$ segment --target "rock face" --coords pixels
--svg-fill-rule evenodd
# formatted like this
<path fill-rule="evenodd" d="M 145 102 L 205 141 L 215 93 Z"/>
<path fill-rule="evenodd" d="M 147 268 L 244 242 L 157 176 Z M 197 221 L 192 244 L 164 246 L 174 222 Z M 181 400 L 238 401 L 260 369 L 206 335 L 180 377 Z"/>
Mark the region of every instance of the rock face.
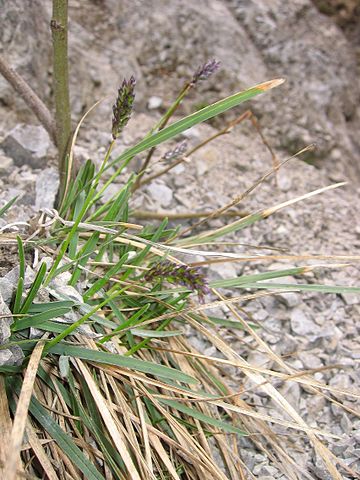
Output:
<path fill-rule="evenodd" d="M 238 0 L 229 0 L 228 4 L 261 54 L 269 75 L 283 76 L 289 80 L 281 92 L 274 92 L 274 102 L 267 102 L 262 111 L 271 116 L 278 132 L 278 144 L 289 151 L 299 149 L 305 144 L 314 141 L 317 145 L 317 155 L 325 167 L 331 163 L 325 160 L 332 160 L 336 163 L 342 163 L 338 150 L 349 159 L 344 162 L 346 171 L 360 175 L 360 168 L 358 160 L 360 152 L 360 141 L 354 135 L 360 126 L 360 111 L 359 107 L 360 87 L 356 57 L 352 48 L 342 32 L 331 19 L 319 13 L 310 0 L 299 0 L 284 3 L 279 0 L 268 2 L 257 0 L 246 1 Z M 331 162 L 333 168 L 338 168 Z"/>
<path fill-rule="evenodd" d="M 45 162 L 50 146 L 50 139 L 48 134 L 42 126 L 19 124 L 12 130 L 8 134 L 1 144 L 1 147 L 6 154 L 11 158 L 12 158 L 16 166 L 29 165 L 34 168 L 42 168 Z"/>
<path fill-rule="evenodd" d="M 330 12 L 334 2 L 299 0 L 291 2 L 255 0 L 200 0 L 196 2 L 158 0 L 154 9 L 153 2 L 104 0 L 88 0 L 70 5 L 70 64 L 73 113 L 77 118 L 98 99 L 115 92 L 123 77 L 134 73 L 138 81 L 136 105 L 138 109 L 146 109 L 149 98 L 156 96 L 163 99 L 164 108 L 170 104 L 185 79 L 191 77 L 195 69 L 206 60 L 213 57 L 219 59 L 224 67 L 219 73 L 192 93 L 193 105 L 201 106 L 222 96 L 274 77 L 285 77 L 288 81 L 281 89 L 268 95 L 266 101 L 255 101 L 248 105 L 260 116 L 273 143 L 291 154 L 311 142 L 317 143 L 316 161 L 320 167 L 331 169 L 334 175 L 360 176 L 360 141 L 357 134 L 360 128 L 360 90 L 355 42 L 347 39 L 337 20 L 323 14 L 325 4 L 329 3 Z M 7 2 L 0 0 L 2 45 L 9 61 L 50 104 L 51 40 L 48 25 L 52 14 L 44 2 L 19 1 Z M 0 98 L 5 107 L 17 107 L 23 117 L 32 118 L 10 87 L 0 77 Z M 109 126 L 110 104 L 105 102 L 97 108 L 97 123 Z M 8 123 L 1 127 L 6 134 L 9 127 Z"/>
<path fill-rule="evenodd" d="M 51 49 L 49 24 L 50 12 L 45 9 L 51 4 L 40 0 L 14 0 L 10 2 L 6 0 L 0 0 L 1 19 L 0 24 L 0 53 L 5 56 L 13 68 L 25 78 L 45 102 L 49 103 L 50 92 L 49 75 L 49 66 L 51 62 Z M 4 79 L 0 74 L 0 95 L 2 107 L 6 108 L 8 114 L 16 109 L 17 116 L 11 115 L 7 117 L 5 126 L 9 129 L 9 121 L 18 121 L 22 119 L 33 119 L 24 103 Z"/>

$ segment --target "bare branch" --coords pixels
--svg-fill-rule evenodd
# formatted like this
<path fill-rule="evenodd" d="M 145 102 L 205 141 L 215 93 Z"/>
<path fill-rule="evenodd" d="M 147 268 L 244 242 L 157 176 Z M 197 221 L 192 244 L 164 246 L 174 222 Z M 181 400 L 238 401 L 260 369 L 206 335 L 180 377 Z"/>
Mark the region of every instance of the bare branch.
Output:
<path fill-rule="evenodd" d="M 50 112 L 46 106 L 29 85 L 15 70 L 10 67 L 4 58 L 0 54 L 0 72 L 1 74 L 21 97 L 36 116 L 45 129 L 46 129 L 55 145 L 56 143 L 55 122 Z"/>

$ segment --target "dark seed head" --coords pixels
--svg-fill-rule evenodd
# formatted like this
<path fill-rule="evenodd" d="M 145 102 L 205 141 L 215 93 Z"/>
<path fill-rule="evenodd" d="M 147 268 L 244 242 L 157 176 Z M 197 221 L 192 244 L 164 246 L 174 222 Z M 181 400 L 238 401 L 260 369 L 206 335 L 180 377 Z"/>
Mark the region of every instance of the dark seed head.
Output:
<path fill-rule="evenodd" d="M 165 279 L 169 282 L 182 285 L 192 291 L 197 292 L 200 302 L 203 303 L 205 295 L 209 294 L 210 290 L 205 276 L 198 267 L 191 267 L 185 264 L 177 265 L 167 260 L 165 260 L 152 266 L 145 276 L 145 281 L 151 281 L 157 279 Z"/>
<path fill-rule="evenodd" d="M 129 80 L 124 79 L 122 84 L 118 91 L 116 101 L 113 107 L 112 134 L 114 140 L 118 137 L 124 128 L 127 124 L 130 118 L 132 112 L 134 99 L 135 97 L 134 90 L 136 82 L 135 78 L 132 75 Z"/>
<path fill-rule="evenodd" d="M 200 80 L 205 80 L 207 79 L 218 70 L 220 66 L 220 62 L 219 62 L 214 59 L 208 61 L 204 64 L 198 68 L 198 69 L 195 73 L 192 79 L 191 84 L 194 85 Z"/>

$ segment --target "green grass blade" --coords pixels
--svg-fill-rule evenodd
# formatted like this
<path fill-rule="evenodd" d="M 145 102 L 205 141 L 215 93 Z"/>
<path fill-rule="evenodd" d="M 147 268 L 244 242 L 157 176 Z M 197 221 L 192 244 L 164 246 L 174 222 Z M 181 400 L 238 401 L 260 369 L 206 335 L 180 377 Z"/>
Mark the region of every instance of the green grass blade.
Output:
<path fill-rule="evenodd" d="M 16 290 L 13 308 L 12 310 L 14 314 L 18 314 L 20 311 L 22 299 L 22 297 L 24 289 L 24 281 L 23 277 L 20 277 L 18 281 Z"/>
<path fill-rule="evenodd" d="M 66 308 L 70 310 L 70 309 L 76 305 L 76 302 L 71 300 L 64 300 L 62 301 L 56 301 L 48 303 L 33 303 L 30 308 L 29 308 L 27 313 L 31 314 L 36 313 L 40 313 L 46 311 L 50 309 L 61 308 Z"/>
<path fill-rule="evenodd" d="M 36 326 L 37 329 L 56 334 L 60 334 L 68 327 L 69 323 L 63 323 L 51 321 L 43 321 L 42 323 L 38 323 Z"/>
<path fill-rule="evenodd" d="M 68 255 L 70 259 L 75 259 L 78 246 L 79 236 L 79 231 L 75 232 L 71 239 L 69 243 Z M 84 206 L 85 200 L 85 192 L 80 192 L 80 193 L 75 204 L 74 215 L 76 219 L 79 215 L 81 211 Z"/>
<path fill-rule="evenodd" d="M 20 312 L 21 313 L 27 313 L 27 312 L 36 296 L 43 283 L 44 278 L 45 278 L 47 267 L 45 262 L 43 262 L 40 267 L 36 276 L 29 292 L 24 302 L 21 307 Z"/>
<path fill-rule="evenodd" d="M 245 275 L 238 277 L 228 279 L 218 280 L 209 283 L 212 288 L 226 288 L 243 287 L 250 283 L 252 284 L 259 281 L 282 277 L 300 275 L 305 273 L 310 270 L 306 267 L 295 267 L 289 269 L 268 271 L 263 273 L 250 275 Z"/>
<path fill-rule="evenodd" d="M 71 185 L 68 191 L 66 196 L 63 201 L 60 211 L 60 216 L 65 216 L 66 212 L 73 206 L 74 207 L 77 201 L 78 197 L 83 191 L 87 191 L 91 184 L 92 180 L 95 170 L 94 166 L 91 160 L 87 160 L 81 167 L 74 181 Z"/>
<path fill-rule="evenodd" d="M 44 322 L 54 318 L 61 317 L 71 310 L 68 308 L 53 308 L 55 309 L 50 309 L 46 311 L 36 314 L 20 319 L 16 320 L 12 329 L 13 331 L 17 331 L 25 329 L 31 327 L 36 327 Z"/>
<path fill-rule="evenodd" d="M 90 188 L 83 206 L 79 214 L 76 218 L 72 227 L 70 231 L 65 239 L 62 243 L 58 254 L 49 272 L 45 282 L 45 286 L 48 286 L 50 282 L 55 275 L 60 262 L 65 254 L 72 239 L 74 235 L 77 235 L 79 224 L 82 220 L 90 206 L 96 191 L 92 188 Z"/>
<path fill-rule="evenodd" d="M 183 413 L 204 423 L 206 423 L 227 432 L 231 433 L 235 433 L 239 435 L 244 436 L 248 435 L 246 432 L 226 422 L 209 416 L 195 409 L 189 407 L 180 402 L 168 399 L 159 398 L 159 402 L 163 404 L 167 405 L 176 410 Z"/>
<path fill-rule="evenodd" d="M 37 421 L 48 433 L 56 442 L 72 463 L 74 465 L 82 472 L 87 480 L 106 480 L 77 446 L 71 438 L 61 428 L 53 419 L 45 408 L 33 397 L 32 398 L 29 409 L 31 413 Z"/>
<path fill-rule="evenodd" d="M 13 308 L 13 313 L 16 314 L 20 312 L 22 297 L 24 291 L 24 287 L 25 267 L 26 269 L 24 248 L 22 240 L 20 236 L 17 236 L 18 253 L 19 259 L 19 279 L 17 285 L 14 303 Z"/>
<path fill-rule="evenodd" d="M 214 231 L 207 232 L 191 237 L 190 241 L 199 243 L 212 241 L 218 238 L 238 231 L 251 225 L 256 222 L 267 218 L 282 209 L 290 206 L 299 202 L 334 189 L 344 186 L 347 182 L 341 182 L 329 185 L 315 190 L 276 205 L 270 208 L 267 208 L 244 217 Z M 185 245 L 186 241 L 182 243 Z"/>
<path fill-rule="evenodd" d="M 111 267 L 106 273 L 91 286 L 84 296 L 85 301 L 90 298 L 94 295 L 108 283 L 111 277 L 115 276 L 119 271 L 128 258 L 128 254 L 126 253 L 125 253 L 116 264 Z"/>
<path fill-rule="evenodd" d="M 85 243 L 78 253 L 77 258 L 76 266 L 74 269 L 71 279 L 69 283 L 70 285 L 74 286 L 79 279 L 83 269 L 79 267 L 85 267 L 87 263 L 94 251 L 98 242 L 100 235 L 99 233 L 95 232 L 91 236 Z"/>
<path fill-rule="evenodd" d="M 105 184 L 100 191 L 96 198 L 99 198 L 106 189 L 127 165 L 134 156 L 160 144 L 170 139 L 196 125 L 212 118 L 262 93 L 283 83 L 284 79 L 276 79 L 255 86 L 247 90 L 235 94 L 208 106 L 178 121 L 151 135 L 146 137 L 136 145 L 126 151 L 107 165 L 106 169 L 112 167 L 118 163 L 122 162 L 121 165 Z"/>
<path fill-rule="evenodd" d="M 116 292 L 112 295 L 111 295 L 102 302 L 98 304 L 93 308 L 88 305 L 89 310 L 79 319 L 75 322 L 70 325 L 60 334 L 53 339 L 46 345 L 44 349 L 44 353 L 47 353 L 50 348 L 57 344 L 62 340 L 73 333 L 76 329 L 84 323 L 96 313 L 100 309 L 107 304 L 113 298 L 114 298 L 120 294 Z M 83 304 L 82 307 L 86 307 L 86 304 Z"/>
<path fill-rule="evenodd" d="M 109 168 L 120 161 L 125 161 L 142 152 L 150 148 L 158 145 L 176 136 L 195 125 L 210 119 L 264 92 L 283 83 L 283 80 L 272 80 L 225 98 L 198 111 L 174 123 L 152 135 L 144 139 L 133 147 L 127 150 L 115 160 L 109 164 Z"/>
<path fill-rule="evenodd" d="M 134 335 L 144 338 L 164 338 L 178 336 L 183 334 L 184 332 L 180 330 L 163 331 L 151 330 L 142 329 L 138 328 L 133 328 L 135 329 L 131 329 L 131 333 Z"/>
<path fill-rule="evenodd" d="M 18 248 L 19 262 L 19 277 L 24 279 L 25 277 L 25 268 L 26 266 L 25 261 L 25 257 L 24 248 L 22 240 L 20 236 L 16 236 Z"/>
<path fill-rule="evenodd" d="M 198 383 L 196 379 L 176 369 L 153 363 L 137 359 L 95 350 L 88 349 L 72 345 L 61 343 L 62 344 L 57 344 L 49 349 L 49 353 L 60 355 L 66 355 L 71 356 L 85 360 L 104 364 L 113 365 L 132 370 L 138 371 L 166 379 L 193 384 Z"/>
<path fill-rule="evenodd" d="M 18 196 L 15 196 L 15 197 L 5 204 L 0 210 L 0 218 L 7 212 L 16 201 L 18 198 Z"/>
<path fill-rule="evenodd" d="M 72 393 L 77 405 L 78 410 L 78 414 L 81 418 L 84 424 L 92 434 L 98 444 L 100 449 L 104 455 L 108 464 L 116 476 L 115 478 L 121 478 L 122 475 L 121 468 L 124 470 L 126 467 L 117 450 L 112 445 L 102 427 L 102 421 L 98 409 L 88 388 L 86 381 L 80 376 L 81 388 L 82 386 L 81 392 L 86 404 L 88 410 L 87 412 L 76 389 L 74 384 L 74 380 L 72 374 L 70 374 L 69 382 Z"/>

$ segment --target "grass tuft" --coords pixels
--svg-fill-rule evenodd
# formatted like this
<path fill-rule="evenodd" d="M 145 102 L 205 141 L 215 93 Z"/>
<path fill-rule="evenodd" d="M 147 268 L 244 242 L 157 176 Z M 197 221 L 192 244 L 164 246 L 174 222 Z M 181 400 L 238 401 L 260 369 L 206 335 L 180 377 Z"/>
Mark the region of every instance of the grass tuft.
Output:
<path fill-rule="evenodd" d="M 168 121 L 195 81 L 208 78 L 219 66 L 215 60 L 205 64 L 185 86 L 164 117 L 145 138 L 115 159 L 111 158 L 112 145 L 130 118 L 135 80 L 124 81 L 118 92 L 108 150 L 98 171 L 89 159 L 71 182 L 72 152 L 83 117 L 75 133 L 69 155 L 66 192 L 59 211 L 44 209 L 36 235 L 6 236 L 7 241 L 18 246 L 20 274 L 11 305 L 11 335 L 0 348 L 21 347 L 24 359 L 21 365 L 0 366 L 0 428 L 3 434 L 0 458 L 3 478 L 12 479 L 19 475 L 34 478 L 139 479 L 210 479 L 220 480 L 245 478 L 248 473 L 236 440 L 245 435 L 288 479 L 310 478 L 291 457 L 284 438 L 276 434 L 276 427 L 281 426 L 296 435 L 306 435 L 334 478 L 341 478 L 335 457 L 322 440 L 333 435 L 308 425 L 272 383 L 273 379 L 296 382 L 332 401 L 339 394 L 355 397 L 356 392 L 333 388 L 314 379 L 314 371 L 299 372 L 288 366 L 261 338 L 260 329 L 246 314 L 246 303 L 282 291 L 347 292 L 360 293 L 360 287 L 331 286 L 306 283 L 306 275 L 318 267 L 341 268 L 360 259 L 355 256 L 286 255 L 274 248 L 270 254 L 243 255 L 225 251 L 220 239 L 265 218 L 294 203 L 343 185 L 332 185 L 259 212 L 252 212 L 220 228 L 202 231 L 200 221 L 194 234 L 189 228 L 181 232 L 169 226 L 166 218 L 159 224 L 138 225 L 132 221 L 129 200 L 150 168 L 150 160 L 156 146 L 175 137 L 186 130 L 281 84 L 284 80 L 272 80 L 221 100 L 167 126 Z M 275 259 L 289 260 L 288 268 L 215 281 L 209 281 L 201 268 L 224 261 L 260 262 L 264 265 Z M 274 367 L 254 367 L 222 338 L 222 333 L 242 330 L 248 342 L 267 355 Z M 147 156 L 139 174 L 131 174 L 113 198 L 102 204 L 103 193 L 135 156 L 146 152 Z M 279 413 L 275 416 L 244 402 L 245 379 L 249 379 L 255 388 L 272 399 Z M 41 262 L 31 286 L 25 283 L 25 252 L 36 248 Z M 218 217 L 237 204 L 280 167 L 275 165 L 241 196 L 221 209 L 205 213 L 210 218 Z M 214 356 L 195 350 L 187 335 L 190 330 L 213 347 Z M 236 390 L 231 388 L 231 367 L 241 373 L 244 381 Z M 187 145 L 179 144 L 164 157 L 172 161 L 185 153 Z M 289 276 L 301 276 L 303 283 L 292 284 L 271 282 Z M 184 253 L 190 256 L 203 255 L 204 262 L 184 263 L 181 259 Z M 240 118 L 196 148 L 201 147 L 221 134 L 227 133 L 241 121 Z M 219 307 L 228 309 L 229 315 L 223 318 L 210 313 Z M 106 180 L 103 174 L 112 166 L 117 170 Z M 309 266 L 306 262 L 321 259 L 323 264 Z M 11 201 L 0 212 L 2 216 L 11 206 Z M 350 468 L 340 464 L 349 473 Z"/>

